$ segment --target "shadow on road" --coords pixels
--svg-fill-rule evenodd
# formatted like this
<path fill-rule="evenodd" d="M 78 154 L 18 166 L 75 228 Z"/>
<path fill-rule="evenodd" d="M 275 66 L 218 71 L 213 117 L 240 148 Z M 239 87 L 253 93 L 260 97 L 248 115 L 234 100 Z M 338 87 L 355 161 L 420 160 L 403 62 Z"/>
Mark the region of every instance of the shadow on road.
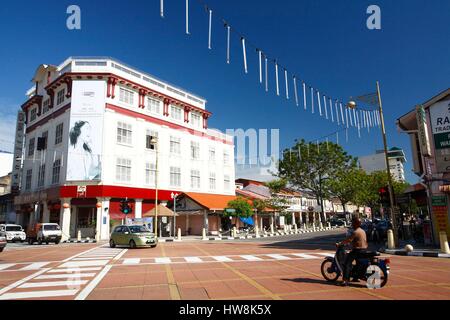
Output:
<path fill-rule="evenodd" d="M 345 239 L 345 231 L 339 234 L 323 235 L 319 235 L 308 238 L 302 239 L 297 239 L 273 242 L 261 244 L 261 247 L 265 248 L 280 249 L 305 250 L 323 250 L 334 251 L 336 250 L 335 243 L 341 241 Z M 376 244 L 369 242 L 369 250 L 379 251 L 381 245 Z"/>
<path fill-rule="evenodd" d="M 334 282 L 329 282 L 323 279 L 305 278 L 296 278 L 294 279 L 280 279 L 283 281 L 289 281 L 299 283 L 303 283 L 320 284 L 324 284 L 337 287 L 340 287 L 340 281 Z M 349 283 L 349 287 L 360 288 L 366 288 L 365 284 L 359 283 Z"/>

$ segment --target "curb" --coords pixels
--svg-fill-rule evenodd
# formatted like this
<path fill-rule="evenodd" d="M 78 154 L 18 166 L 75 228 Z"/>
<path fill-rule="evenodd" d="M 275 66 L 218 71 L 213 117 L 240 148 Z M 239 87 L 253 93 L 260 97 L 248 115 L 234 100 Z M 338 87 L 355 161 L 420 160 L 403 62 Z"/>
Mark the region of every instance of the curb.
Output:
<path fill-rule="evenodd" d="M 78 240 L 71 239 L 67 240 L 61 241 L 61 243 L 96 243 L 98 242 L 94 239 L 86 240 Z"/>
<path fill-rule="evenodd" d="M 444 258 L 450 258 L 450 254 L 441 253 L 437 252 L 429 252 L 419 251 L 407 252 L 404 250 L 387 249 L 382 252 L 384 253 L 393 255 L 406 256 L 423 257 Z"/>

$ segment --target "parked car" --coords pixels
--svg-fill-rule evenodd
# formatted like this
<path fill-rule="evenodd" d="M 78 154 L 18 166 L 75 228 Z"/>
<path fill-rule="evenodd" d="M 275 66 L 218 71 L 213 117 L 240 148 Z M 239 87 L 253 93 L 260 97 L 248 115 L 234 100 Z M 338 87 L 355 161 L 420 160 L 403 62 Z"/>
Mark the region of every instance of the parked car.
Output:
<path fill-rule="evenodd" d="M 113 248 L 117 246 L 123 245 L 128 246 L 133 249 L 139 247 L 151 247 L 153 248 L 157 246 L 157 239 L 154 233 L 151 232 L 147 227 L 140 225 L 134 225 L 128 226 L 124 225 L 116 226 L 111 234 L 110 239 L 110 247 Z"/>
<path fill-rule="evenodd" d="M 28 242 L 31 246 L 36 240 L 40 245 L 43 241 L 48 245 L 51 241 L 58 245 L 61 240 L 62 236 L 62 232 L 60 226 L 55 223 L 39 223 L 34 225 L 27 230 L 27 236 Z"/>
<path fill-rule="evenodd" d="M 1 224 L 0 227 L 0 232 L 4 232 L 4 236 L 5 236 L 7 241 L 15 242 L 16 241 L 24 242 L 26 239 L 26 234 L 23 229 L 22 226 L 13 224 Z"/>
<path fill-rule="evenodd" d="M 330 220 L 330 224 L 333 228 L 333 226 L 341 227 L 345 226 L 345 221 L 343 219 L 335 218 L 331 218 Z"/>
<path fill-rule="evenodd" d="M 0 252 L 2 252 L 6 246 L 7 245 L 7 241 L 5 236 L 0 232 Z"/>

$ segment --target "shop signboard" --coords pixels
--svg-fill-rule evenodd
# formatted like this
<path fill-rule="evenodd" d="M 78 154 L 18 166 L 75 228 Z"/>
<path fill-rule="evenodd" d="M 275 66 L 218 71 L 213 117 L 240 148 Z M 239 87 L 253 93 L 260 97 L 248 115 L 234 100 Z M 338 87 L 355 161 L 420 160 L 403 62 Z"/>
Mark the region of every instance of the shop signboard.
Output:
<path fill-rule="evenodd" d="M 450 100 L 445 100 L 434 104 L 430 108 L 430 113 L 432 132 L 434 141 L 435 151 L 436 169 L 438 173 L 445 173 L 450 172 Z M 419 134 L 420 132 L 420 126 L 419 128 Z"/>

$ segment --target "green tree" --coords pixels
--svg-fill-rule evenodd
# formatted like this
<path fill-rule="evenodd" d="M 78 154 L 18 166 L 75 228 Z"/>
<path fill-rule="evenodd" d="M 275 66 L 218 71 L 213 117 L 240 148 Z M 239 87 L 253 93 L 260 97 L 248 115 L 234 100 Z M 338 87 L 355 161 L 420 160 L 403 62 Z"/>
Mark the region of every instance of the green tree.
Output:
<path fill-rule="evenodd" d="M 294 188 L 301 190 L 306 190 L 313 193 L 321 207 L 322 221 L 324 221 L 324 200 L 332 194 L 327 180 L 335 180 L 339 173 L 350 169 L 356 167 L 356 159 L 346 153 L 340 145 L 331 142 L 313 143 L 308 143 L 303 140 L 295 142 L 297 143 L 290 149 L 283 150 L 283 158 L 279 163 L 279 169 L 278 176 L 286 181 Z"/>
<path fill-rule="evenodd" d="M 286 188 L 287 182 L 285 179 L 277 179 L 265 183 L 265 185 L 269 188 L 271 193 L 271 197 L 267 200 L 265 202 L 267 207 L 271 208 L 272 209 L 281 214 L 284 214 L 285 210 L 288 206 L 288 202 L 286 198 L 281 196 L 280 193 L 282 190 Z"/>
<path fill-rule="evenodd" d="M 355 199 L 355 204 L 362 206 L 366 206 L 371 207 L 372 211 L 380 205 L 380 198 L 379 193 L 380 189 L 388 186 L 388 174 L 384 171 L 377 171 L 370 174 L 366 174 L 366 176 L 363 180 L 362 186 L 357 193 Z M 393 185 L 394 193 L 396 195 L 402 194 L 408 186 L 408 184 L 403 182 L 399 182 L 394 180 L 392 181 Z"/>
<path fill-rule="evenodd" d="M 335 179 L 327 181 L 328 185 L 331 195 L 339 199 L 343 207 L 344 212 L 347 212 L 346 205 L 351 202 L 356 204 L 357 200 L 357 195 L 360 190 L 364 188 L 364 184 L 367 177 L 366 173 L 363 170 L 356 168 L 351 167 L 337 173 Z"/>
<path fill-rule="evenodd" d="M 224 215 L 230 217 L 238 217 L 247 218 L 251 216 L 252 216 L 253 212 L 252 206 L 251 205 L 246 198 L 239 197 L 234 200 L 229 201 L 227 205 L 227 209 L 234 209 L 234 212 L 229 212 L 225 211 Z"/>

